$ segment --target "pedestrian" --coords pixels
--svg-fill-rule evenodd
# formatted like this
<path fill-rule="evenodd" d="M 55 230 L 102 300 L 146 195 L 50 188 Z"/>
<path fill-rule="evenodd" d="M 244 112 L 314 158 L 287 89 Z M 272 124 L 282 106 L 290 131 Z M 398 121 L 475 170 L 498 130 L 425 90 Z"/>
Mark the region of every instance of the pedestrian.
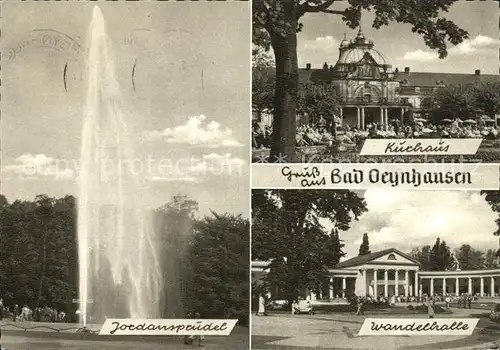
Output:
<path fill-rule="evenodd" d="M 429 318 L 433 319 L 435 316 L 434 302 L 432 298 L 429 298 L 428 305 L 428 314 Z"/>
<path fill-rule="evenodd" d="M 266 307 L 266 302 L 264 297 L 261 293 L 259 296 L 258 312 L 257 310 L 256 316 L 262 315 L 267 316 Z"/>
<path fill-rule="evenodd" d="M 198 345 L 199 347 L 203 347 L 204 336 L 200 334 L 201 335 L 193 335 L 189 336 L 189 344 L 194 344 L 194 342 L 195 338 L 198 338 Z M 195 313 L 195 319 L 200 319 L 200 317 L 201 317 L 199 313 Z"/>
<path fill-rule="evenodd" d="M 19 308 L 17 304 L 15 304 L 13 310 L 13 321 L 16 322 L 19 312 Z"/>
<path fill-rule="evenodd" d="M 469 295 L 467 300 L 468 302 L 468 308 L 471 309 L 472 298 L 473 297 Z"/>
<path fill-rule="evenodd" d="M 192 345 L 192 341 L 189 335 L 185 335 L 184 338 L 184 344 L 188 345 Z M 192 315 L 189 311 L 186 316 L 186 319 L 191 319 L 192 317 Z"/>
<path fill-rule="evenodd" d="M 450 302 L 451 300 L 449 295 L 446 295 L 445 300 L 447 309 L 451 308 L 450 307 Z"/>
<path fill-rule="evenodd" d="M 364 299 L 365 298 L 359 297 L 357 299 L 357 311 L 355 315 L 363 315 L 363 311 Z"/>

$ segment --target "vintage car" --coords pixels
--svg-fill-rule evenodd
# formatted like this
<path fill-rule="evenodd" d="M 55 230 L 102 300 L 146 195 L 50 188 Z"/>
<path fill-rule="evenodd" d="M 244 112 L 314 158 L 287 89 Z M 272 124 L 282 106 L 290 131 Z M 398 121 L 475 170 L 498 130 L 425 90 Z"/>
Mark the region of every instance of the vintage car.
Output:
<path fill-rule="evenodd" d="M 310 314 L 314 314 L 311 302 L 308 300 L 299 300 L 299 301 L 293 304 L 293 314 L 301 314 L 305 313 Z"/>

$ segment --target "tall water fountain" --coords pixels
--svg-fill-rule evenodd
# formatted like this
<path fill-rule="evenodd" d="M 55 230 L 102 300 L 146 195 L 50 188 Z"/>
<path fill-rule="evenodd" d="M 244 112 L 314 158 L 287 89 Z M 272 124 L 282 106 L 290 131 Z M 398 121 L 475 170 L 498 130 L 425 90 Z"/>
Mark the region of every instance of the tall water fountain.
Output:
<path fill-rule="evenodd" d="M 78 212 L 79 278 L 80 318 L 84 326 L 91 322 L 101 322 L 106 318 L 159 318 L 162 280 L 152 220 L 146 209 L 145 197 L 146 191 L 141 174 L 134 172 L 134 140 L 130 126 L 127 104 L 117 79 L 111 43 L 106 33 L 105 21 L 99 8 L 95 5 L 89 31 L 87 69 L 87 97 L 83 124 L 79 181 Z"/>

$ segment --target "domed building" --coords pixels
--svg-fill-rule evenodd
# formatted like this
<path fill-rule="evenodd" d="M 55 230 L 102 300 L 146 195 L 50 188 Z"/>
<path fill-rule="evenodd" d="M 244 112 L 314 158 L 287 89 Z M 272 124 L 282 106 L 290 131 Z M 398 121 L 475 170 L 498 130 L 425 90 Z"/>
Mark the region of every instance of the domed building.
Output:
<path fill-rule="evenodd" d="M 423 72 L 410 72 L 410 67 L 405 67 L 404 72 L 394 69 L 386 56 L 375 48 L 374 42 L 367 39 L 360 29 L 355 38 L 351 40 L 344 38 L 339 47 L 339 55 L 336 63 L 332 66 L 326 63 L 319 69 L 313 69 L 310 64 L 299 70 L 300 84 L 317 83 L 325 83 L 333 85 L 339 93 L 341 101 L 340 118 L 344 126 L 365 130 L 370 123 L 377 123 L 380 129 L 387 129 L 390 122 L 396 119 L 405 122 L 409 109 L 419 114 L 421 102 L 425 95 L 448 85 L 468 84 L 479 80 L 484 82 L 495 81 L 500 81 L 500 75 L 482 75 L 478 69 L 473 74 L 458 74 Z"/>

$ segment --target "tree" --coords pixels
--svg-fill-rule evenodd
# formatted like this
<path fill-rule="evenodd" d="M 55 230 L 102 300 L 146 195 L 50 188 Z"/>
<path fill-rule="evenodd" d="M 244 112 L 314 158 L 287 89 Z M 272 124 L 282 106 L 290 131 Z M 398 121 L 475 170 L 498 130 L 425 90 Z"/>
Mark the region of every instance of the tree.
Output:
<path fill-rule="evenodd" d="M 476 109 L 483 114 L 491 118 L 494 118 L 496 114 L 500 113 L 500 82 L 478 82 L 473 85 L 476 105 Z"/>
<path fill-rule="evenodd" d="M 300 84 L 297 103 L 297 111 L 300 115 L 307 116 L 313 121 L 318 121 L 322 116 L 328 124 L 332 126 L 330 130 L 335 137 L 336 135 L 336 125 L 339 120 L 337 116 L 339 113 L 339 109 L 340 97 L 337 90 L 331 85 L 324 83 L 309 83 L 305 84 Z"/>
<path fill-rule="evenodd" d="M 440 123 L 442 119 L 455 119 L 457 116 L 463 119 L 475 118 L 478 114 L 483 114 L 492 118 L 500 112 L 500 83 L 496 82 L 476 82 L 463 85 L 450 86 L 436 90 L 433 94 L 426 96 L 423 101 L 422 107 L 430 113 L 433 122 Z"/>
<path fill-rule="evenodd" d="M 441 241 L 440 238 L 437 238 L 435 243 L 430 252 L 429 263 L 430 261 L 429 267 L 431 271 L 444 271 L 452 269 L 455 265 L 454 257 L 450 249 L 447 245 L 445 241 Z"/>
<path fill-rule="evenodd" d="M 340 239 L 338 229 L 332 229 L 330 236 L 330 245 L 329 249 L 331 253 L 330 262 L 326 264 L 329 267 L 334 268 L 340 261 L 340 259 L 346 256 L 346 254 L 343 250 L 345 246 L 345 245 Z"/>
<path fill-rule="evenodd" d="M 500 258 L 497 254 L 497 251 L 493 249 L 488 249 L 484 255 L 484 268 L 487 269 L 499 269 L 500 267 Z"/>
<path fill-rule="evenodd" d="M 260 120 L 263 113 L 266 112 L 271 113 L 273 108 L 274 88 L 275 82 L 274 77 L 268 74 L 272 67 L 272 59 L 266 51 L 261 47 L 255 45 L 251 53 L 253 54 L 252 58 L 252 113 Z"/>
<path fill-rule="evenodd" d="M 455 253 L 456 258 L 459 264 L 461 270 L 478 270 L 484 268 L 485 261 L 485 257 L 483 252 L 472 248 L 469 244 L 464 244 L 457 249 Z"/>
<path fill-rule="evenodd" d="M 497 225 L 498 229 L 494 232 L 493 231 L 493 235 L 498 236 L 499 236 L 499 246 L 500 244 L 500 191 L 481 191 L 481 194 L 485 196 L 485 199 L 495 213 L 497 213 L 497 220 L 496 218 L 495 222 Z M 497 256 L 500 257 L 500 247 L 497 251 Z"/>
<path fill-rule="evenodd" d="M 426 245 L 420 248 L 415 248 L 408 254 L 411 256 L 419 262 L 420 271 L 421 270 L 426 271 L 431 270 L 430 255 L 431 250 L 431 246 L 430 245 Z"/>
<path fill-rule="evenodd" d="M 365 233 L 363 234 L 362 243 L 359 249 L 359 256 L 364 255 L 371 254 L 371 252 L 369 248 L 369 238 L 367 233 Z"/>
<path fill-rule="evenodd" d="M 429 112 L 433 123 L 440 124 L 443 119 L 454 119 L 458 117 L 465 119 L 475 118 L 478 112 L 476 100 L 476 94 L 472 85 L 461 85 L 451 86 L 437 90 L 425 100 L 424 106 Z"/>
<path fill-rule="evenodd" d="M 366 202 L 355 193 L 347 190 L 252 190 L 252 259 L 275 262 L 281 264 L 280 277 L 271 269 L 265 278 L 269 281 L 273 279 L 278 281 L 285 290 L 285 295 L 290 304 L 298 297 L 300 291 L 304 288 L 320 293 L 328 276 L 328 268 L 339 261 L 342 253 L 342 245 L 336 236 L 336 230 L 348 230 L 352 220 L 356 220 L 367 210 Z M 334 237 L 319 223 L 321 218 L 328 219 L 334 226 Z"/>
<path fill-rule="evenodd" d="M 303 27 L 299 20 L 308 13 L 324 13 L 341 16 L 341 20 L 351 28 L 357 28 L 360 23 L 362 10 L 374 10 L 375 18 L 372 25 L 377 29 L 392 22 L 405 23 L 412 25 L 412 31 L 422 36 L 427 46 L 438 51 L 440 59 L 447 56 L 447 40 L 455 46 L 468 37 L 468 33 L 442 16 L 456 0 L 427 0 L 424 4 L 420 1 L 414 0 L 384 0 L 380 1 L 370 0 L 348 0 L 348 7 L 344 10 L 335 10 L 331 8 L 337 0 L 253 0 L 253 40 L 254 44 L 273 49 L 275 60 L 276 79 L 274 101 L 273 131 L 271 153 L 271 160 L 284 155 L 290 163 L 295 159 L 296 116 L 298 87 L 299 83 L 297 52 L 297 33 Z"/>
<path fill-rule="evenodd" d="M 0 254 L 2 263 L 0 265 L 0 293 L 7 304 L 26 304 L 32 307 L 47 305 L 70 312 L 73 306 L 71 300 L 77 297 L 78 279 L 78 271 L 76 229 L 76 212 L 75 197 L 69 196 L 58 199 L 39 194 L 34 201 L 15 201 L 11 204 L 0 205 Z"/>
<path fill-rule="evenodd" d="M 173 196 L 170 202 L 162 206 L 155 211 L 155 227 L 159 240 L 159 251 L 161 270 L 163 276 L 162 280 L 168 282 L 163 288 L 160 308 L 162 317 L 169 318 L 183 318 L 185 315 L 185 307 L 189 302 L 192 274 L 191 266 L 189 256 L 190 243 L 193 238 L 196 221 L 195 215 L 198 210 L 198 203 L 186 196 L 179 196 Z"/>
<path fill-rule="evenodd" d="M 189 309 L 199 313 L 206 318 L 238 318 L 241 324 L 248 324 L 249 292 L 249 241 L 250 236 L 249 221 L 241 217 L 229 214 L 219 214 L 212 212 L 210 216 L 206 216 L 196 223 L 194 235 L 190 245 L 189 256 L 189 261 L 192 267 L 192 279 L 189 292 Z"/>

